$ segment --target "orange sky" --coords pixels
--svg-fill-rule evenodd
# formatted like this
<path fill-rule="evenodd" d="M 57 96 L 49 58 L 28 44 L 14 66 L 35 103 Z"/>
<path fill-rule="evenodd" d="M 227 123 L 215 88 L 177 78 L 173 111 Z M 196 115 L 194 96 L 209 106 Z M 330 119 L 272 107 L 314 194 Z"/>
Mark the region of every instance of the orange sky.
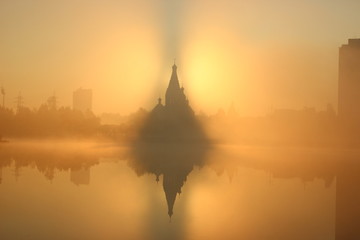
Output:
<path fill-rule="evenodd" d="M 26 106 L 37 107 L 55 92 L 59 100 L 59 105 L 71 105 L 72 92 L 80 87 L 93 89 L 95 113 L 110 112 L 131 113 L 141 106 L 151 109 L 159 95 L 163 96 L 170 76 L 173 58 L 177 59 L 179 77 L 192 106 L 197 110 L 213 113 L 221 107 L 228 108 L 232 101 L 241 115 L 257 115 L 266 113 L 272 108 L 299 108 L 311 106 L 321 109 L 328 103 L 337 104 L 337 65 L 338 47 L 347 42 L 348 38 L 360 37 L 358 26 L 360 19 L 360 2 L 353 0 L 319 0 L 315 1 L 263 0 L 244 1 L 232 0 L 219 1 L 211 0 L 183 1 L 161 0 L 129 0 L 125 1 L 103 0 L 68 0 L 58 1 L 36 0 L 1 0 L 0 6 L 0 83 L 6 90 L 6 105 L 14 107 L 14 99 L 21 90 Z"/>

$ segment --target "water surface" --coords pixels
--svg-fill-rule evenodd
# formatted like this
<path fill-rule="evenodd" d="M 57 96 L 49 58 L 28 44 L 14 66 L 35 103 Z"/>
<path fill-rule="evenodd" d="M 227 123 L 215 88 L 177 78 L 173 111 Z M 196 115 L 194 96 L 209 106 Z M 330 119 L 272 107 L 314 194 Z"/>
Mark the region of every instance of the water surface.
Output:
<path fill-rule="evenodd" d="M 358 150 L 266 147 L 219 145 L 208 149 L 192 145 L 160 144 L 132 149 L 109 143 L 77 142 L 25 142 L 0 145 L 0 239 L 189 239 L 268 239 L 272 240 L 291 239 L 358 239 L 360 211 L 358 205 L 360 195 L 357 185 L 360 181 L 358 164 L 359 154 Z"/>

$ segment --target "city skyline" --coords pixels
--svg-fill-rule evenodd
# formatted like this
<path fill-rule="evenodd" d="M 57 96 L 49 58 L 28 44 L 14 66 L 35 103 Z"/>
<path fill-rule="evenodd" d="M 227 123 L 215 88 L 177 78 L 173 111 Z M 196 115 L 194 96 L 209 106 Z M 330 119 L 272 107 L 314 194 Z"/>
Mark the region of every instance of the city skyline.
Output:
<path fill-rule="evenodd" d="M 80 87 L 94 89 L 94 112 L 119 112 L 125 114 L 133 112 L 138 106 L 151 107 L 150 103 L 164 91 L 169 71 L 168 67 L 175 56 L 181 69 L 179 73 L 195 111 L 214 113 L 221 107 L 225 108 L 233 102 L 242 115 L 263 115 L 272 106 L 282 108 L 301 108 L 308 105 L 319 109 L 331 102 L 336 109 L 338 49 L 348 38 L 359 37 L 357 26 L 359 3 L 352 1 L 328 1 L 293 3 L 277 0 L 275 4 L 259 0 L 245 3 L 230 0 L 222 2 L 210 1 L 209 5 L 202 1 L 196 3 L 171 1 L 147 2 L 138 0 L 134 2 L 124 1 L 120 3 L 98 1 L 86 2 L 80 1 L 51 3 L 23 1 L 19 5 L 14 1 L 4 1 L 0 4 L 2 32 L 0 82 L 5 88 L 9 105 L 21 90 L 28 107 L 37 107 L 55 90 L 61 105 L 71 106 L 71 92 Z M 136 16 L 131 16 L 125 12 L 137 11 Z"/>

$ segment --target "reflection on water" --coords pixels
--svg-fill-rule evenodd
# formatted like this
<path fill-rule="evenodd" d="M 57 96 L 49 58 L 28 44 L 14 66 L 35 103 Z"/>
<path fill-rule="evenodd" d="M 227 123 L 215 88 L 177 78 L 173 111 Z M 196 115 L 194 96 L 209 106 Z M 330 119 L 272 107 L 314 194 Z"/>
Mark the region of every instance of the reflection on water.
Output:
<path fill-rule="evenodd" d="M 360 190 L 359 186 L 360 180 L 360 165 L 355 161 L 360 158 L 354 159 L 349 159 L 345 158 L 341 160 L 345 162 L 338 166 L 337 176 L 336 195 L 336 239 L 359 239 L 360 237 Z"/>
<path fill-rule="evenodd" d="M 132 149 L 132 157 L 129 162 L 130 166 L 134 169 L 138 176 L 140 176 L 146 173 L 154 174 L 156 177 L 156 181 L 159 182 L 159 177 L 163 175 L 163 190 L 164 190 L 168 207 L 168 214 L 171 218 L 173 214 L 173 209 L 176 197 L 176 196 L 181 194 L 181 190 L 194 166 L 203 166 L 205 161 L 205 155 L 209 147 L 205 144 L 199 144 L 191 143 L 193 144 L 159 143 L 139 143 L 136 147 Z"/>
<path fill-rule="evenodd" d="M 71 169 L 70 178 L 73 183 L 77 185 L 83 184 L 86 185 L 90 183 L 90 169 L 91 168 L 82 166 L 81 168 L 77 169 Z"/>
<path fill-rule="evenodd" d="M 99 163 L 99 159 L 101 152 L 95 151 L 93 150 L 89 151 L 88 146 L 84 145 L 71 146 L 65 145 L 65 147 L 58 143 L 44 145 L 43 143 L 39 144 L 33 143 L 26 144 L 22 143 L 23 144 L 7 144 L 0 147 L 0 160 L 1 158 L 0 167 L 2 168 L 13 164 L 14 175 L 18 178 L 21 174 L 20 172 L 22 168 L 28 167 L 35 168 L 47 178 L 51 181 L 54 177 L 55 170 L 64 171 L 71 170 L 71 180 L 83 182 L 79 177 L 80 171 L 89 171 L 89 168 L 94 165 Z"/>
<path fill-rule="evenodd" d="M 141 146 L 131 150 L 110 145 L 56 142 L 47 144 L 27 143 L 18 144 L 12 143 L 0 145 L 0 204 L 1 208 L 0 239 L 255 239 L 360 239 L 360 191 L 358 185 L 360 181 L 360 152 L 353 150 L 344 150 L 218 146 L 210 150 L 200 145 L 157 144 Z"/>

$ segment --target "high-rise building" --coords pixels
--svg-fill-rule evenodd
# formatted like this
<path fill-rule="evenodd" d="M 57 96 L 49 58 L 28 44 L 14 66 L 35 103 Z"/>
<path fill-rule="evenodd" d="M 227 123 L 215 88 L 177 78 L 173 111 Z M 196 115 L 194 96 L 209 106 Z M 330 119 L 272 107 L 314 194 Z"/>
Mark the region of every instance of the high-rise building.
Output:
<path fill-rule="evenodd" d="M 339 71 L 338 94 L 338 111 L 339 117 L 343 120 L 347 122 L 358 122 L 360 118 L 360 39 L 349 39 L 347 44 L 341 46 L 339 50 Z"/>
<path fill-rule="evenodd" d="M 78 110 L 83 112 L 92 111 L 92 90 L 90 89 L 83 89 L 81 88 L 73 92 L 73 108 L 74 110 Z"/>

